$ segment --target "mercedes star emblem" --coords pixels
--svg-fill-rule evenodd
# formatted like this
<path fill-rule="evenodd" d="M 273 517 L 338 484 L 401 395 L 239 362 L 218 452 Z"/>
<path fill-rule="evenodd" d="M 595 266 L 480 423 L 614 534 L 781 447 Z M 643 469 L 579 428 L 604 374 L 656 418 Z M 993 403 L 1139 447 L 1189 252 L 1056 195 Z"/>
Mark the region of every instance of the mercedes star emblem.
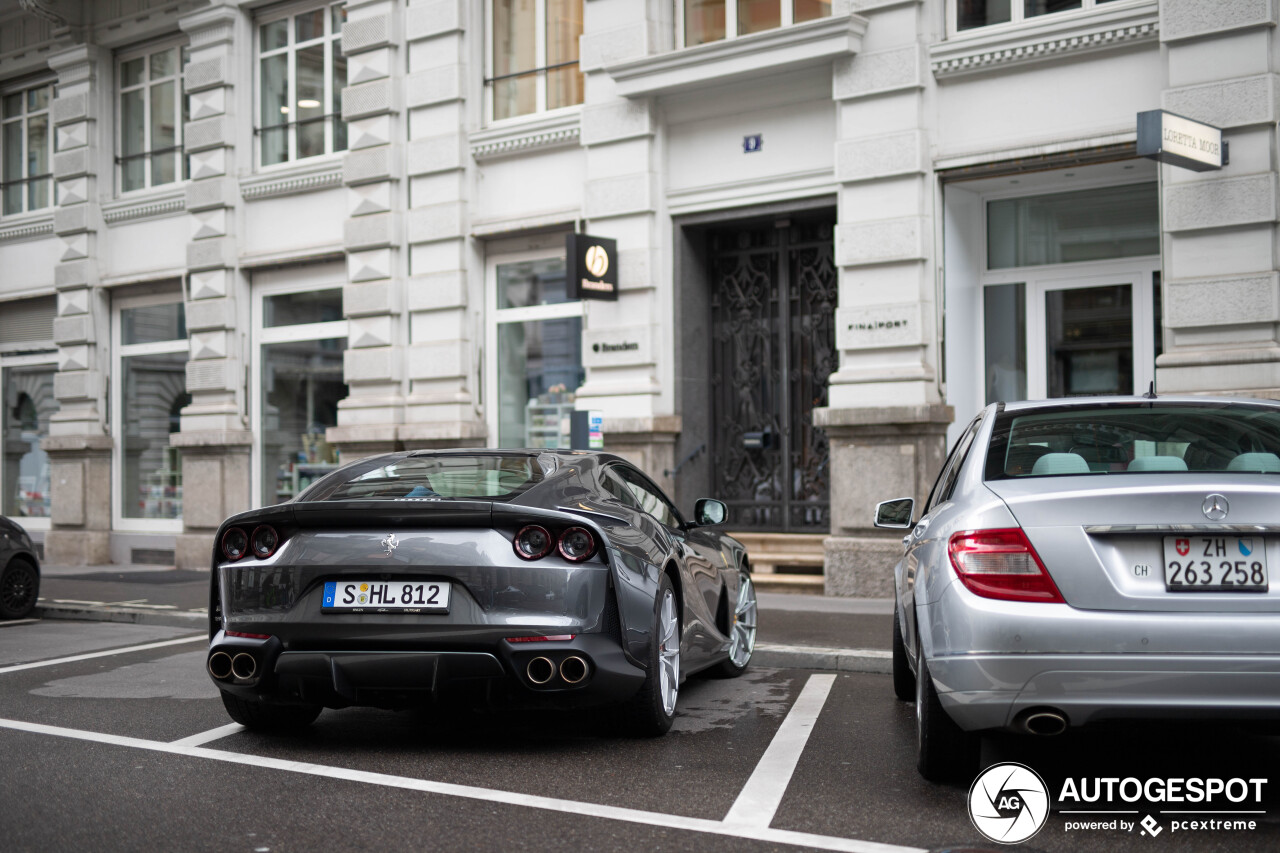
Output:
<path fill-rule="evenodd" d="M 399 542 L 393 532 L 381 540 L 380 543 L 388 556 L 392 555 L 398 546 Z"/>
<path fill-rule="evenodd" d="M 1228 516 L 1230 507 L 1227 499 L 1222 494 L 1210 494 L 1204 500 L 1202 507 L 1202 511 L 1206 518 L 1212 521 L 1222 521 Z"/>

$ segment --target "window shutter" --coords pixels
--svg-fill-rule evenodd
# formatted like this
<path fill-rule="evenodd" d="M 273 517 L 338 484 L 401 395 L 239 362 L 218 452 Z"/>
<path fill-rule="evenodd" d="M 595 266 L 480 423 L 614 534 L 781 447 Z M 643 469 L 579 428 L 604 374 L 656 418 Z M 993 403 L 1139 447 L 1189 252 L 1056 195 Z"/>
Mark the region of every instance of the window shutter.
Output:
<path fill-rule="evenodd" d="M 56 311 L 56 297 L 39 297 L 30 299 L 0 303 L 0 346 L 8 346 L 27 343 L 44 343 L 51 342 L 53 338 L 53 322 Z"/>

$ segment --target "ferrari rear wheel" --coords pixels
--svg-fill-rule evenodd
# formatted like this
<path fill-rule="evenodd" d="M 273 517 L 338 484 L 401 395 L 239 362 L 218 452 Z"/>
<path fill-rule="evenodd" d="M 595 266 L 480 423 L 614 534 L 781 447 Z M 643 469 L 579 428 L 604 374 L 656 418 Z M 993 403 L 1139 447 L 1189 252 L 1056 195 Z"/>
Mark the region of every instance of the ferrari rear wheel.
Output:
<path fill-rule="evenodd" d="M 747 670 L 754 648 L 757 631 L 757 600 L 753 582 L 750 575 L 744 571 L 740 571 L 738 593 L 730 633 L 730 645 L 728 658 L 720 664 L 720 674 L 730 677 L 737 677 Z"/>
<path fill-rule="evenodd" d="M 929 781 L 938 782 L 965 780 L 977 768 L 979 743 L 977 736 L 961 729 L 947 714 L 941 705 L 924 657 L 922 644 L 917 642 L 917 661 L 915 694 L 917 731 L 917 767 L 920 774 Z"/>
<path fill-rule="evenodd" d="M 222 701 L 227 712 L 234 721 L 250 729 L 280 733 L 299 730 L 308 726 L 319 716 L 322 707 L 314 705 L 277 705 L 242 699 L 226 692 L 221 692 Z"/>
<path fill-rule="evenodd" d="M 619 709 L 621 728 L 629 734 L 652 737 L 664 734 L 669 730 L 674 719 L 680 681 L 681 635 L 678 607 L 670 578 L 664 574 L 659 586 L 655 610 L 655 621 L 647 675 L 638 692 Z"/>

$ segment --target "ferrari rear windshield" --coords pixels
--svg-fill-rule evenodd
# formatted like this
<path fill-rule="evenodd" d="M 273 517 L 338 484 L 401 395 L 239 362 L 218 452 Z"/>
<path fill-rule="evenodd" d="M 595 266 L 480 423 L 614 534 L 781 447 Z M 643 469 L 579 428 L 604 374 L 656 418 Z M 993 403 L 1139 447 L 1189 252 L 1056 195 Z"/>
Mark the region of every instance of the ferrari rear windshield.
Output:
<path fill-rule="evenodd" d="M 1234 472 L 1280 474 L 1280 409 L 1264 405 L 1220 403 L 1184 404 L 1073 406 L 1001 413 L 997 418 L 987 456 L 985 478 L 991 480 L 1028 477 L 1138 473 Z"/>
<path fill-rule="evenodd" d="M 303 497 L 311 501 L 475 499 L 488 500 L 506 500 L 523 491 L 543 477 L 543 469 L 533 456 L 496 454 L 451 455 L 407 456 L 388 461 L 369 460 L 368 466 L 356 466 L 350 470 L 350 477 Z"/>

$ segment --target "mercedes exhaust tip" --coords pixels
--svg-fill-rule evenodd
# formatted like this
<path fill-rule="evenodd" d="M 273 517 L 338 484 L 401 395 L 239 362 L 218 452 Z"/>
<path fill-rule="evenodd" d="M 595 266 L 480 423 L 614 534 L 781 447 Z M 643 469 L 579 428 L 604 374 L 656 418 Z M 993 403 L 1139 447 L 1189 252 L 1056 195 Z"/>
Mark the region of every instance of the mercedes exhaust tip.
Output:
<path fill-rule="evenodd" d="M 231 656 L 224 652 L 218 651 L 209 656 L 207 663 L 207 667 L 210 674 L 213 678 L 220 680 L 224 680 L 231 676 L 233 668 L 233 662 Z"/>
<path fill-rule="evenodd" d="M 246 680 L 251 679 L 256 672 L 257 663 L 254 657 L 247 653 L 239 653 L 231 661 L 231 672 L 237 679 Z"/>
<path fill-rule="evenodd" d="M 526 671 L 527 676 L 531 682 L 537 685 L 542 685 L 548 683 L 554 676 L 556 672 L 555 664 L 549 659 L 545 657 L 536 657 L 529 662 Z"/>
<path fill-rule="evenodd" d="M 583 658 L 576 656 L 571 656 L 564 659 L 560 666 L 560 674 L 562 679 L 568 684 L 576 684 L 584 680 L 588 674 L 589 668 L 587 663 Z"/>
<path fill-rule="evenodd" d="M 1066 718 L 1061 712 L 1054 710 L 1044 710 L 1031 713 L 1025 716 L 1021 722 L 1021 728 L 1026 732 L 1034 735 L 1047 737 L 1060 735 L 1065 732 L 1068 727 L 1068 722 Z"/>

